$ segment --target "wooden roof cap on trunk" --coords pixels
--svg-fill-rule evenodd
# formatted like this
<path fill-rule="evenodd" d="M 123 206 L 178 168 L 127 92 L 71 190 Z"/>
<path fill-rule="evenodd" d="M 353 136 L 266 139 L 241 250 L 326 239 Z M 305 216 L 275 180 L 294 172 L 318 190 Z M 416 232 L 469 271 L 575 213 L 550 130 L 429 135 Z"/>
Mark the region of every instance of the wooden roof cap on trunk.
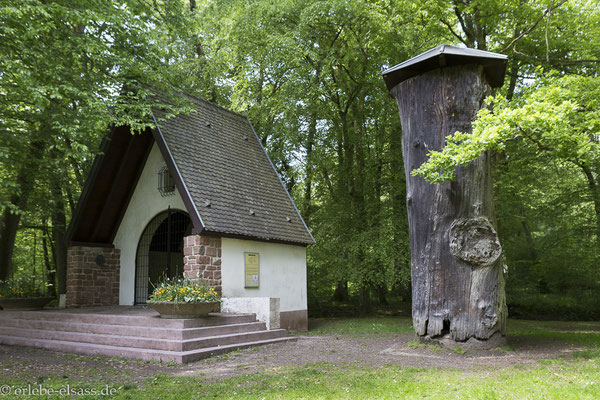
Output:
<path fill-rule="evenodd" d="M 422 53 L 412 58 L 386 70 L 382 74 L 389 91 L 401 82 L 431 70 L 444 67 L 469 64 L 478 64 L 483 66 L 489 84 L 493 87 L 499 87 L 503 85 L 508 57 L 506 55 L 469 48 L 464 48 L 443 44 Z"/>

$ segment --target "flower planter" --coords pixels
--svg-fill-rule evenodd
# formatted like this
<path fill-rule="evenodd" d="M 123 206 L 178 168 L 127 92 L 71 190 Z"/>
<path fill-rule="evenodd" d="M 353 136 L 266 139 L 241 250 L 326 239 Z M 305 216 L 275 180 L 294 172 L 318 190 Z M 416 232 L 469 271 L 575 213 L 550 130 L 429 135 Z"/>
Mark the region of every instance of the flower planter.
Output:
<path fill-rule="evenodd" d="M 150 302 L 146 303 L 152 308 L 159 313 L 161 318 L 166 318 L 170 319 L 177 318 L 194 318 L 205 317 L 212 312 L 220 312 L 220 301 L 206 302 L 198 302 L 194 303 L 190 302 L 186 303 L 164 302 Z"/>
<path fill-rule="evenodd" d="M 47 304 L 55 298 L 51 297 L 36 297 L 34 298 L 0 298 L 0 309 L 8 311 L 11 310 L 17 310 L 21 311 L 30 310 L 38 310 L 43 308 Z"/>

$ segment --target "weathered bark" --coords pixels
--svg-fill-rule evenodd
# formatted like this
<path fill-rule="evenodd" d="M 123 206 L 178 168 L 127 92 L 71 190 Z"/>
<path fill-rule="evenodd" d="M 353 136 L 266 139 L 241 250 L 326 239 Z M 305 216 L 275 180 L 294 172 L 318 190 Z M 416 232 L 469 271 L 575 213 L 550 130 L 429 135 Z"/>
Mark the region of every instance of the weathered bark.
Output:
<path fill-rule="evenodd" d="M 309 225 L 312 214 L 312 184 L 314 167 L 313 154 L 313 147 L 316 135 L 317 115 L 314 111 L 311 113 L 306 144 L 306 174 L 304 190 L 304 196 L 303 203 L 304 207 L 303 214 L 305 222 Z"/>
<path fill-rule="evenodd" d="M 29 156 L 20 167 L 17 177 L 17 183 L 19 187 L 19 192 L 11 196 L 10 200 L 17 210 L 24 210 L 27 205 L 30 195 L 34 188 L 35 177 L 41 160 L 45 143 L 39 140 L 35 140 L 30 143 L 28 151 Z M 6 207 L 0 217 L 0 280 L 7 280 L 10 275 L 12 267 L 12 258 L 17 232 L 22 214 L 13 213 Z"/>
<path fill-rule="evenodd" d="M 397 99 L 403 130 L 402 134 L 404 162 L 407 185 L 407 200 L 411 253 L 413 324 L 418 335 L 432 337 L 448 333 L 454 341 L 463 341 L 470 338 L 487 339 L 497 332 L 505 333 L 506 310 L 503 271 L 504 258 L 495 227 L 490 156 L 486 153 L 467 166 L 457 168 L 455 181 L 441 184 L 432 184 L 411 175 L 411 171 L 425 162 L 429 151 L 443 149 L 446 136 L 458 131 L 471 132 L 471 123 L 490 90 L 481 67 L 474 65 L 464 65 L 434 70 L 402 82 L 392 89 L 391 93 Z"/>
<path fill-rule="evenodd" d="M 536 262 L 537 260 L 537 253 L 535 249 L 535 245 L 531 230 L 527 220 L 523 217 L 523 211 L 521 211 L 522 221 L 521 219 L 521 224 L 523 228 L 524 235 L 527 243 L 530 255 L 530 258 L 532 262 Z"/>
<path fill-rule="evenodd" d="M 516 85 L 518 77 L 519 67 L 518 63 L 515 59 L 514 61 L 513 59 L 510 71 L 510 75 L 509 86 L 508 86 L 506 98 L 510 100 L 513 98 Z"/>
<path fill-rule="evenodd" d="M 383 306 L 387 306 L 388 305 L 387 296 L 388 290 L 387 286 L 383 284 L 378 284 L 375 289 L 377 294 L 379 304 Z"/>
<path fill-rule="evenodd" d="M 369 290 L 367 286 L 363 284 L 359 288 L 359 313 L 362 315 L 368 314 L 371 310 L 371 304 L 369 294 Z"/>
<path fill-rule="evenodd" d="M 588 185 L 594 206 L 596 218 L 596 222 L 598 230 L 598 236 L 600 239 L 600 190 L 591 168 L 585 163 L 578 164 L 584 173 L 588 182 Z"/>
<path fill-rule="evenodd" d="M 401 171 L 403 171 L 402 144 L 401 135 L 397 134 L 393 134 L 390 140 L 391 168 L 394 173 L 391 178 L 393 183 L 393 186 L 391 195 L 393 216 L 392 217 L 393 234 L 394 236 L 393 240 L 395 249 L 394 254 L 394 264 L 397 271 L 401 274 L 405 273 L 408 265 L 405 255 L 406 251 L 405 247 L 408 242 L 407 215 L 407 211 L 405 202 L 406 196 L 406 182 Z M 409 282 L 400 284 L 399 290 L 402 294 L 402 298 L 410 300 L 411 294 Z"/>
<path fill-rule="evenodd" d="M 347 281 L 338 281 L 336 285 L 336 286 L 333 297 L 334 301 L 336 301 L 345 302 L 349 300 L 348 283 Z"/>
<path fill-rule="evenodd" d="M 57 291 L 58 294 L 66 294 L 66 277 L 67 255 L 67 246 L 65 238 L 66 230 L 66 225 L 65 208 L 62 191 L 60 186 L 55 179 L 51 184 L 51 190 L 53 206 L 52 215 L 54 250 L 55 265 L 56 269 Z"/>
<path fill-rule="evenodd" d="M 52 265 L 50 261 L 50 257 L 49 252 L 47 235 L 48 237 L 47 227 L 43 231 L 42 240 L 45 271 L 47 287 L 47 295 L 54 297 L 56 297 L 55 270 L 53 270 Z"/>
<path fill-rule="evenodd" d="M 11 213 L 9 209 L 5 208 L 0 219 L 0 281 L 4 281 L 9 279 L 10 274 L 12 267 L 12 258 L 16 236 L 21 215 Z"/>

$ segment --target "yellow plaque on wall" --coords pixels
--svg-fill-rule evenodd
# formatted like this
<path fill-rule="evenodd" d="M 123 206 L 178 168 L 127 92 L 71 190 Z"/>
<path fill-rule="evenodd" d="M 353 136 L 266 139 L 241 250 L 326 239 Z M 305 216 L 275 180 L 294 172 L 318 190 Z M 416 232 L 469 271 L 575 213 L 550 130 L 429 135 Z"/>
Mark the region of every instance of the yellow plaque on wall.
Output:
<path fill-rule="evenodd" d="M 259 253 L 250 253 L 245 253 L 245 288 L 259 288 L 259 273 L 260 269 L 259 264 Z"/>

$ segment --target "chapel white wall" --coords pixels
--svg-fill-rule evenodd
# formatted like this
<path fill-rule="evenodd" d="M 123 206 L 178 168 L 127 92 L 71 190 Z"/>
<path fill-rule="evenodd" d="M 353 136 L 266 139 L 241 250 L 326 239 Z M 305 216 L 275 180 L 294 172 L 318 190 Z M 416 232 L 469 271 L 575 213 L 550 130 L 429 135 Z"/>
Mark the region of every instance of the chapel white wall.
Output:
<path fill-rule="evenodd" d="M 257 241 L 226 238 L 222 238 L 222 264 L 221 268 L 222 280 L 222 297 L 267 297 L 280 299 L 280 311 L 307 310 L 306 247 L 300 246 L 262 242 Z M 244 252 L 256 252 L 260 254 L 260 288 L 244 288 L 245 266 Z"/>
<path fill-rule="evenodd" d="M 144 229 L 154 216 L 170 208 L 185 211 L 186 209 L 182 199 L 177 190 L 170 196 L 161 196 L 157 188 L 158 179 L 157 174 L 160 168 L 166 165 L 164 160 L 156 143 L 154 143 L 134 192 L 115 237 L 114 246 L 121 250 L 120 289 L 119 305 L 134 305 L 135 266 L 137 246 Z"/>

